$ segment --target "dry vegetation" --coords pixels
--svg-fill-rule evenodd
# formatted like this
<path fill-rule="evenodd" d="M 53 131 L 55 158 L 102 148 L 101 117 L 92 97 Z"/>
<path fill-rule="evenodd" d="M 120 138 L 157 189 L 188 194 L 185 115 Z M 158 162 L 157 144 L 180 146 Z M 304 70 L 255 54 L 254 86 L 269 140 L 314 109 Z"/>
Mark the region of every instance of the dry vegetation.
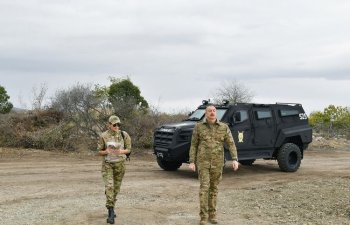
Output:
<path fill-rule="evenodd" d="M 48 150 L 79 151 L 86 149 L 94 150 L 96 146 L 96 141 L 99 133 L 104 130 L 107 119 L 99 122 L 101 129 L 97 129 L 92 123 L 88 125 L 84 124 L 77 125 L 78 121 L 73 121 L 60 112 L 52 110 L 42 110 L 40 111 L 33 111 L 5 114 L 7 115 L 0 115 L 0 146 L 7 147 L 15 147 L 32 148 Z M 173 115 L 162 113 L 149 112 L 135 115 L 129 120 L 124 120 L 122 129 L 127 131 L 131 135 L 133 142 L 133 146 L 139 148 L 151 148 L 153 140 L 153 130 L 161 124 L 181 121 L 185 118 L 185 114 L 177 114 Z M 94 130 L 94 132 L 87 132 L 88 128 Z"/>

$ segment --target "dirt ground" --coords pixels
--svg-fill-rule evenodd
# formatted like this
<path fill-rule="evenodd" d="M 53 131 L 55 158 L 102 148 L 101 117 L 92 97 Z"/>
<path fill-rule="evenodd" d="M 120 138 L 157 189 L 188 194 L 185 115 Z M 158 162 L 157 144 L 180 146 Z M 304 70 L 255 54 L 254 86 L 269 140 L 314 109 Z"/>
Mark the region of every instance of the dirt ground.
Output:
<path fill-rule="evenodd" d="M 257 160 L 253 166 L 241 166 L 238 172 L 234 172 L 226 165 L 219 192 L 218 213 L 220 224 L 264 225 L 277 224 L 350 224 L 350 150 L 348 146 L 339 149 L 315 149 L 306 151 L 304 159 L 299 170 L 294 173 L 285 173 L 280 171 L 276 161 Z M 0 148 L 0 224 L 8 225 L 59 224 L 85 224 L 89 225 L 106 224 L 106 216 L 104 188 L 100 172 L 101 162 L 99 157 L 87 154 L 48 152 L 36 150 Z M 185 164 L 177 172 L 167 172 L 160 169 L 150 153 L 133 156 L 131 162 L 127 162 L 127 169 L 117 204 L 117 215 L 116 224 L 133 225 L 173 225 L 198 224 L 199 220 L 198 212 L 199 208 L 198 194 L 199 184 L 195 174 Z"/>

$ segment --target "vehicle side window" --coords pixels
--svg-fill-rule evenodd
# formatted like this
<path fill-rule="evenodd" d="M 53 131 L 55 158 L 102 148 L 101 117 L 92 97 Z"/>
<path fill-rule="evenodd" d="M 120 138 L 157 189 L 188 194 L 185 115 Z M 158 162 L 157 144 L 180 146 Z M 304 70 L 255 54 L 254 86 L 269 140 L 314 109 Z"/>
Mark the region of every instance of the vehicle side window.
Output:
<path fill-rule="evenodd" d="M 308 119 L 306 114 L 303 112 L 297 109 L 280 109 L 279 112 L 279 116 L 281 117 L 281 121 L 288 123 L 289 122 L 296 122 Z"/>
<path fill-rule="evenodd" d="M 299 110 L 293 109 L 289 110 L 285 110 L 284 109 L 280 110 L 280 115 L 281 117 L 294 116 L 299 116 Z"/>
<path fill-rule="evenodd" d="M 240 123 L 245 121 L 248 120 L 248 114 L 247 110 L 240 110 L 236 112 L 235 112 L 233 116 L 233 119 L 234 123 Z"/>
<path fill-rule="evenodd" d="M 271 111 L 256 111 L 255 114 L 256 112 L 256 117 L 258 120 L 271 118 L 272 116 Z"/>

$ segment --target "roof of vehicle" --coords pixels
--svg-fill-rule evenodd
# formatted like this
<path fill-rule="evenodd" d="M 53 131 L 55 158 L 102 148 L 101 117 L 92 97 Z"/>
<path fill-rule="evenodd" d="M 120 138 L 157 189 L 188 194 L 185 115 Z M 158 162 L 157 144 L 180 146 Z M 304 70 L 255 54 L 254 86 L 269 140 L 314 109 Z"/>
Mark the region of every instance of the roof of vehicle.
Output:
<path fill-rule="evenodd" d="M 203 104 L 198 107 L 199 108 L 205 108 L 209 105 L 213 105 L 217 108 L 227 108 L 227 109 L 233 106 L 245 105 L 248 106 L 261 107 L 278 106 L 297 106 L 299 107 L 303 106 L 299 103 L 285 103 L 277 102 L 274 104 L 253 103 L 235 103 L 231 104 L 227 101 L 222 104 L 213 104 L 208 102 L 210 101 L 203 100 Z"/>

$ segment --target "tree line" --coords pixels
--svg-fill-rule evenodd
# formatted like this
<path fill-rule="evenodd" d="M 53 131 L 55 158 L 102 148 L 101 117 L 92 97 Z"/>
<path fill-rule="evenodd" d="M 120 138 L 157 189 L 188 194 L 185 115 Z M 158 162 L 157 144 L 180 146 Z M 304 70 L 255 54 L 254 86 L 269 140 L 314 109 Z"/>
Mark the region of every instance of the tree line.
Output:
<path fill-rule="evenodd" d="M 335 137 L 342 136 L 350 140 L 350 108 L 341 106 L 330 105 L 322 111 L 316 111 L 311 113 L 309 117 L 309 123 L 314 128 L 314 132 L 326 137 Z"/>
<path fill-rule="evenodd" d="M 44 149 L 62 149 L 67 150 L 88 149 L 92 150 L 96 148 L 96 139 L 101 132 L 106 129 L 106 121 L 110 115 L 115 114 L 121 118 L 122 122 L 122 130 L 126 130 L 132 137 L 134 147 L 143 148 L 150 148 L 153 143 L 153 133 L 154 129 L 164 123 L 179 122 L 187 117 L 187 113 L 181 112 L 170 114 L 161 112 L 155 107 L 150 106 L 146 99 L 142 96 L 139 88 L 128 78 L 120 78 L 110 77 L 110 85 L 105 86 L 86 84 L 76 84 L 66 89 L 56 91 L 49 104 L 44 105 L 44 99 L 47 89 L 46 85 L 42 85 L 38 88 L 33 88 L 32 92 L 33 96 L 32 106 L 32 110 L 24 112 L 15 112 L 8 114 L 11 110 L 13 106 L 9 101 L 9 97 L 4 88 L 0 86 L 0 146 L 35 148 Z M 240 82 L 234 80 L 229 82 L 224 82 L 215 92 L 213 102 L 222 102 L 223 99 L 228 99 L 231 103 L 240 102 L 250 102 L 254 94 Z"/>
<path fill-rule="evenodd" d="M 106 86 L 78 83 L 68 88 L 56 91 L 49 104 L 43 105 L 47 88 L 44 84 L 38 89 L 33 89 L 33 95 L 32 110 L 9 113 L 13 107 L 5 88 L 0 85 L 0 146 L 35 148 L 42 149 L 60 149 L 67 150 L 88 149 L 92 150 L 96 148 L 96 139 L 101 132 L 106 129 L 106 122 L 109 116 L 115 114 L 122 119 L 122 130 L 126 130 L 131 136 L 133 140 L 133 146 L 139 148 L 150 148 L 153 143 L 153 130 L 162 124 L 181 121 L 187 117 L 187 113 L 183 112 L 172 114 L 161 112 L 156 107 L 152 107 L 142 95 L 140 89 L 128 78 L 118 78 L 110 77 L 110 84 Z M 309 123 L 313 126 L 314 132 L 328 137 L 332 137 L 341 135 L 350 138 L 350 110 L 346 107 L 330 105 L 322 111 L 312 112 L 309 116 Z M 252 101 L 254 94 L 240 82 L 235 80 L 221 84 L 215 92 L 213 102 L 218 103 L 227 98 L 231 103 Z"/>
<path fill-rule="evenodd" d="M 43 85 L 38 91 L 34 93 L 33 110 L 9 113 L 13 106 L 9 101 L 9 97 L 3 87 L 0 88 L 0 146 L 19 147 L 45 149 L 62 149 L 67 150 L 88 149 L 92 150 L 96 148 L 96 141 L 100 133 L 106 129 L 106 125 L 109 116 L 115 114 L 121 118 L 122 122 L 122 130 L 126 130 L 132 137 L 134 147 L 145 148 L 150 148 L 152 145 L 154 128 L 161 124 L 175 122 L 183 120 L 187 115 L 183 113 L 169 114 L 160 112 L 157 108 L 151 107 L 141 94 L 140 89 L 128 78 L 110 78 L 110 85 L 106 86 L 86 84 L 76 84 L 64 90 L 58 90 L 52 98 L 50 103 L 44 106 L 42 105 L 44 96 L 47 88 Z"/>

